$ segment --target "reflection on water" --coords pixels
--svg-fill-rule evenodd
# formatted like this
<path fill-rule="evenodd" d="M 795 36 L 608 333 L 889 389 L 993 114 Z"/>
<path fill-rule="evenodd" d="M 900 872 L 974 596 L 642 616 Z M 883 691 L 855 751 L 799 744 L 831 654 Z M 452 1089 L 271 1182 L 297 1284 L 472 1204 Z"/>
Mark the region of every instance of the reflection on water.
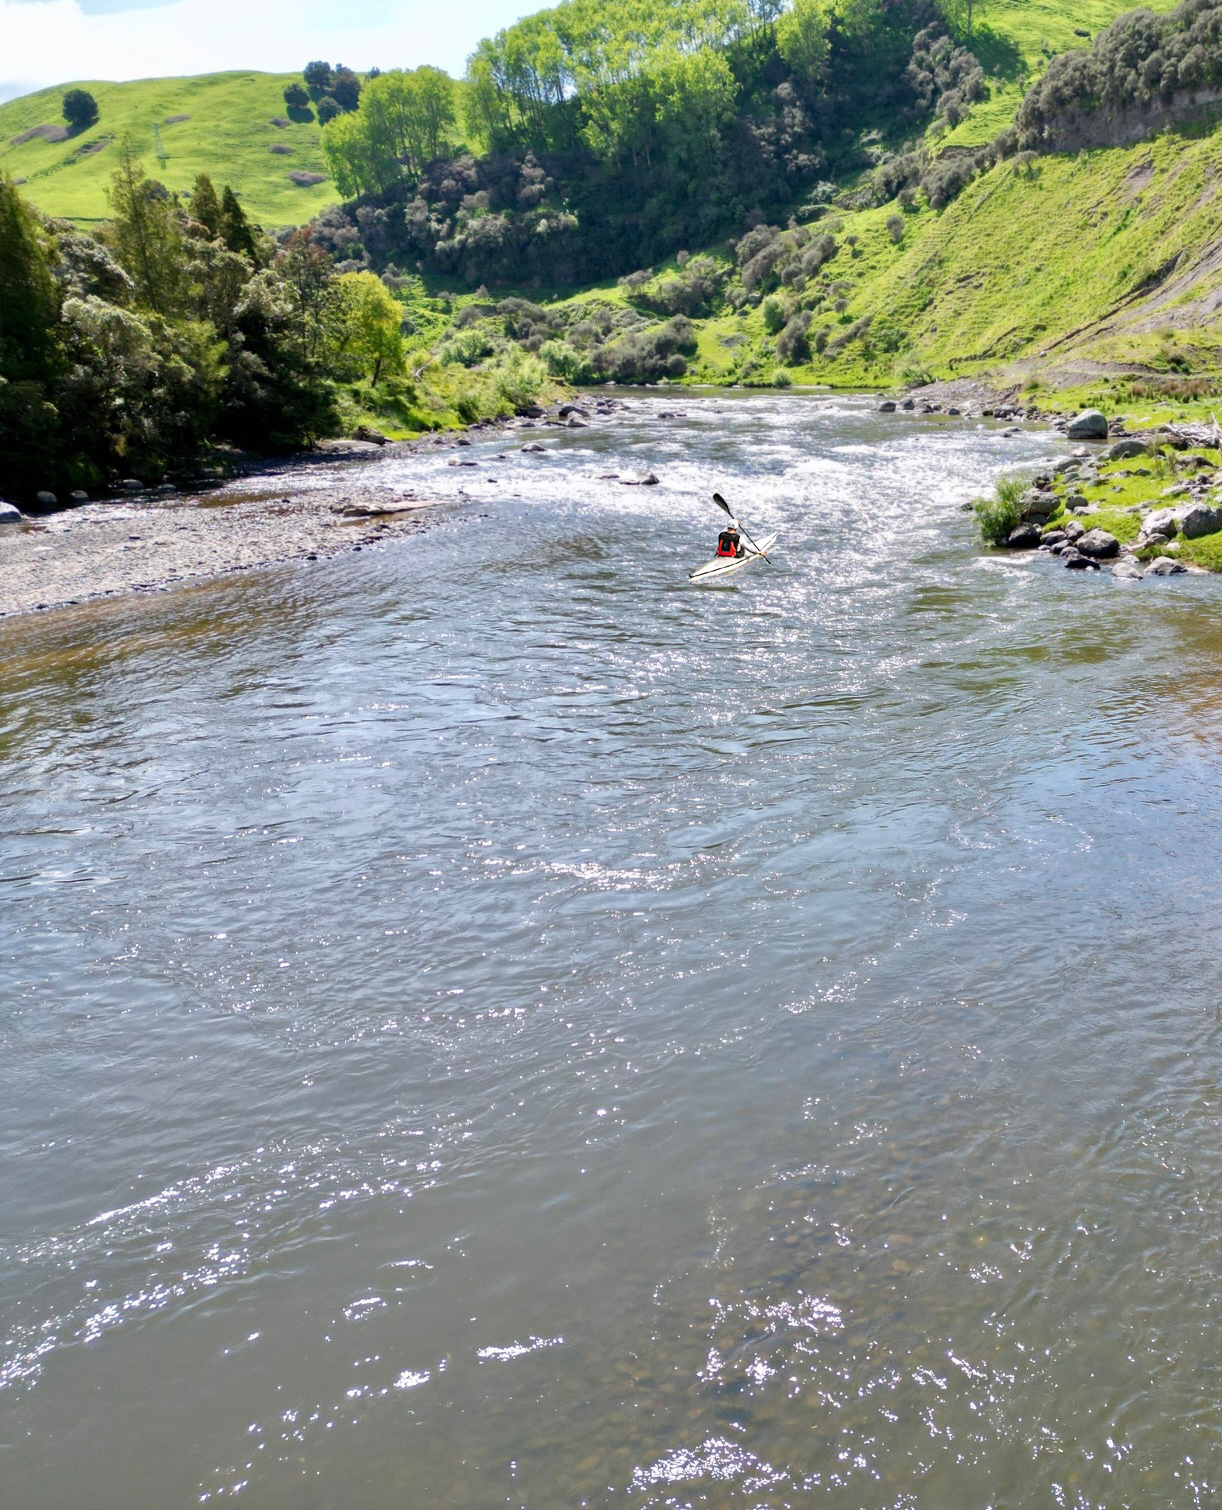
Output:
<path fill-rule="evenodd" d="M 524 1505 L 938 1507 L 1208 1505 L 1222 1480 L 1214 1314 L 1222 1241 L 1216 920 L 1222 618 L 1213 581 L 1118 584 L 976 553 L 960 505 L 1002 465 L 1047 455 L 1045 438 L 875 416 L 857 402 L 718 396 L 662 421 L 651 398 L 610 427 L 541 436 L 553 454 L 497 462 L 494 485 L 446 467 L 446 452 L 377 462 L 388 482 L 456 499 L 429 532 L 352 557 L 3 625 L 0 961 L 0 1438 L 8 1496 L 25 1507 Z M 716 593 L 686 587 L 717 529 L 715 486 L 762 532 L 781 531 L 777 562 Z M 647 467 L 663 486 L 626 489 L 600 475 Z"/>

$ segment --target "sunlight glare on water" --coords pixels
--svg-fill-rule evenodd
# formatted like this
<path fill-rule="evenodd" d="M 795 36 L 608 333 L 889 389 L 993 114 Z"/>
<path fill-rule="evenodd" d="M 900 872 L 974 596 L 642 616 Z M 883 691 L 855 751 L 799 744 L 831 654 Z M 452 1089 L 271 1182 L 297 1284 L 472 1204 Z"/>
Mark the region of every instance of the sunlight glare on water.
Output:
<path fill-rule="evenodd" d="M 1128 586 L 977 550 L 962 505 L 1006 467 L 1056 455 L 1049 434 L 878 415 L 862 400 L 655 393 L 581 432 L 535 431 L 551 454 L 521 455 L 521 432 L 480 438 L 457 469 L 447 448 L 378 460 L 360 476 L 451 500 L 420 532 L 375 551 L 0 624 L 0 833 L 0 1475 L 20 1510 L 154 1510 L 235 1502 L 258 1510 L 585 1505 L 782 1507 L 817 1501 L 848 1510 L 1211 1505 L 1222 1482 L 1217 1331 L 1222 1156 L 1217 973 L 1222 637 L 1216 582 L 1189 578 Z M 717 530 L 716 487 L 778 551 L 721 591 L 687 586 Z M 607 475 L 653 469 L 659 487 L 624 487 Z"/>

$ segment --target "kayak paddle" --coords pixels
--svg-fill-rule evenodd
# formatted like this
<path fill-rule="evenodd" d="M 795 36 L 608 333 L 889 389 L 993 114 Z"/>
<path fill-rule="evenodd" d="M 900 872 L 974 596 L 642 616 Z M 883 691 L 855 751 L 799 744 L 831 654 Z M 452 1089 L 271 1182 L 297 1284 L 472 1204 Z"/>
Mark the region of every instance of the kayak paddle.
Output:
<path fill-rule="evenodd" d="M 768 556 L 758 547 L 738 520 L 734 516 L 729 506 L 721 495 L 715 492 L 712 496 L 715 503 L 728 514 L 739 529 L 750 546 L 770 564 L 773 564 Z"/>

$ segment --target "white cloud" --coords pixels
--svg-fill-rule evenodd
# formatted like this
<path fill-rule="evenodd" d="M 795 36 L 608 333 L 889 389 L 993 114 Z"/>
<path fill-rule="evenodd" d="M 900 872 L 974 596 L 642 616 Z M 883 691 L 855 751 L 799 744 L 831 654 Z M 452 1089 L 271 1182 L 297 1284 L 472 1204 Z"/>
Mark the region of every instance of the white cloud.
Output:
<path fill-rule="evenodd" d="M 241 69 L 296 71 L 315 56 L 342 62 L 361 71 L 375 64 L 384 69 L 432 63 L 458 74 L 477 40 L 539 7 L 517 0 L 464 0 L 446 7 L 420 0 L 356 0 L 349 4 L 286 0 L 179 0 L 160 6 L 86 15 L 76 0 L 0 0 L 0 99 L 73 80 L 117 80 Z"/>

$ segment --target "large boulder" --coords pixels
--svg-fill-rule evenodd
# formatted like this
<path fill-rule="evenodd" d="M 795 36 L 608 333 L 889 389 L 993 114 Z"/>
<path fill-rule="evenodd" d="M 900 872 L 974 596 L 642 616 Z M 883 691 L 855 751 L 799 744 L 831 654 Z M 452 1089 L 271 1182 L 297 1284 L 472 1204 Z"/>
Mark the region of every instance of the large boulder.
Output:
<path fill-rule="evenodd" d="M 1101 528 L 1095 528 L 1083 534 L 1076 542 L 1076 548 L 1083 555 L 1095 560 L 1109 559 L 1119 554 L 1119 542 L 1115 536 Z"/>
<path fill-rule="evenodd" d="M 40 507 L 47 508 L 55 508 L 58 502 L 57 495 L 49 490 L 41 490 L 36 493 L 36 500 Z"/>
<path fill-rule="evenodd" d="M 1116 562 L 1112 569 L 1112 573 L 1115 578 L 1122 580 L 1141 580 L 1145 574 L 1140 564 L 1131 557 L 1124 557 Z"/>
<path fill-rule="evenodd" d="M 892 413 L 896 411 L 897 405 L 895 401 L 887 399 L 882 401 L 877 407 L 877 412 L 884 413 Z"/>
<path fill-rule="evenodd" d="M 1168 576 L 1174 574 L 1184 573 L 1187 569 L 1183 564 L 1169 557 L 1158 557 L 1149 568 L 1147 575 L 1152 576 Z"/>
<path fill-rule="evenodd" d="M 1041 528 L 1032 523 L 1022 523 L 1011 531 L 1005 542 L 1006 548 L 1017 549 L 1034 549 L 1040 545 L 1042 538 Z"/>
<path fill-rule="evenodd" d="M 1180 522 L 1180 529 L 1185 538 L 1192 539 L 1216 533 L 1222 529 L 1222 508 L 1199 503 L 1190 506 L 1183 511 Z"/>
<path fill-rule="evenodd" d="M 1108 461 L 1118 461 L 1151 454 L 1149 446 L 1144 442 L 1135 438 L 1126 438 L 1117 441 L 1100 454 L 1100 459 Z"/>
<path fill-rule="evenodd" d="M 1096 409 L 1087 409 L 1078 414 L 1069 424 L 1066 431 L 1067 439 L 1106 439 L 1108 435 L 1108 422 L 1102 412 Z"/>
<path fill-rule="evenodd" d="M 0 524 L 21 523 L 23 517 L 20 511 L 13 505 L 5 501 L 0 501 Z"/>
<path fill-rule="evenodd" d="M 1036 487 L 1031 487 L 1024 491 L 1019 500 L 1019 516 L 1023 521 L 1032 522 L 1046 521 L 1059 509 L 1059 500 L 1053 492 Z"/>
<path fill-rule="evenodd" d="M 1180 513 L 1178 509 L 1154 509 L 1144 519 L 1142 525 L 1142 534 L 1149 538 L 1158 537 L 1168 539 L 1175 535 L 1179 525 Z"/>

